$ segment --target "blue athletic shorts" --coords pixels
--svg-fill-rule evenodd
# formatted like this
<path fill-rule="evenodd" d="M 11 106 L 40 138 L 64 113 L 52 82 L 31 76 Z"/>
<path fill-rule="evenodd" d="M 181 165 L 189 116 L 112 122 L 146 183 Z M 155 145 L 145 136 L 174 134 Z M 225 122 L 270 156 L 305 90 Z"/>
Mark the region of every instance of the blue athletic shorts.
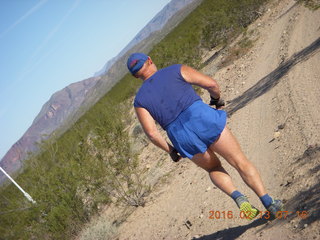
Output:
<path fill-rule="evenodd" d="M 185 110 L 172 122 L 166 127 L 166 129 L 168 136 L 175 148 L 180 154 L 182 157 L 192 159 L 193 156 L 198 153 L 204 153 L 213 142 L 218 138 L 225 127 L 226 123 L 227 115 L 225 111 L 221 110 L 217 110 L 204 103 L 200 100 L 198 100 Z"/>

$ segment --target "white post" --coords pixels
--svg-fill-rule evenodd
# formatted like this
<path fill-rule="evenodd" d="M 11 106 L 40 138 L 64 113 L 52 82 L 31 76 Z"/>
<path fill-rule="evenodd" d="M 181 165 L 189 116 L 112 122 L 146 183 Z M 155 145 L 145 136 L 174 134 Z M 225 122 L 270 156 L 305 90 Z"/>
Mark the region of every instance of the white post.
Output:
<path fill-rule="evenodd" d="M 0 167 L 0 169 L 11 181 L 12 182 L 13 182 L 24 195 L 28 200 L 34 204 L 37 202 L 33 200 L 31 196 L 20 187 L 8 174 Z"/>

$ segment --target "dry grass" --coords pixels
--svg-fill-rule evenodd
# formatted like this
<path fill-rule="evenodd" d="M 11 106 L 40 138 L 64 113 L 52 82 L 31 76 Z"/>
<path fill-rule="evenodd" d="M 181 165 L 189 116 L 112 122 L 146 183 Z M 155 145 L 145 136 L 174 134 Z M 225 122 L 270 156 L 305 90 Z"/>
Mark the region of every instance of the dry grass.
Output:
<path fill-rule="evenodd" d="M 104 240 L 113 239 L 116 234 L 116 227 L 105 217 L 107 216 L 101 216 L 87 226 L 85 228 L 77 240 Z"/>

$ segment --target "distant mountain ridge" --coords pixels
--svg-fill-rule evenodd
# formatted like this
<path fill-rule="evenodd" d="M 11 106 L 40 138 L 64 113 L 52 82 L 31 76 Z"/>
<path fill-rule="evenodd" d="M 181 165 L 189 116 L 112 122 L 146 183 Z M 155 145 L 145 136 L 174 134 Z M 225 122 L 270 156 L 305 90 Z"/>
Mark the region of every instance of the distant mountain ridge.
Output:
<path fill-rule="evenodd" d="M 40 112 L 24 135 L 15 143 L 1 160 L 0 164 L 7 172 L 12 173 L 21 168 L 23 160 L 27 157 L 28 152 L 33 152 L 37 150 L 37 144 L 43 140 L 47 139 L 50 134 L 55 131 L 62 128 L 66 130 L 71 124 L 79 118 L 82 114 L 102 97 L 105 93 L 111 89 L 113 85 L 121 79 L 127 72 L 125 61 L 130 53 L 137 51 L 149 52 L 153 46 L 157 43 L 169 32 L 201 2 L 201 0 L 171 0 L 135 37 L 118 55 L 107 62 L 103 69 L 97 72 L 94 77 L 90 78 L 74 83 L 55 93 L 51 97 L 43 106 Z M 0 181 L 4 178 L 0 175 Z"/>
<path fill-rule="evenodd" d="M 95 77 L 71 84 L 63 89 L 53 94 L 49 100 L 43 106 L 40 112 L 34 120 L 32 124 L 22 137 L 13 145 L 1 161 L 1 166 L 9 172 L 14 172 L 22 166 L 22 162 L 29 152 L 33 152 L 38 149 L 35 143 L 39 142 L 43 139 L 46 139 L 49 135 L 63 124 L 65 120 L 81 107 L 82 103 L 87 96 L 88 91 L 95 85 L 100 78 L 99 77 Z"/>
<path fill-rule="evenodd" d="M 106 73 L 117 60 L 126 53 L 129 49 L 133 47 L 150 36 L 153 32 L 161 30 L 166 24 L 174 15 L 176 13 L 188 5 L 196 1 L 200 3 L 202 2 L 198 0 L 173 0 L 165 6 L 156 16 L 152 18 L 150 22 L 141 30 L 139 32 L 129 43 L 117 56 L 108 61 L 102 69 L 94 74 L 94 76 L 100 76 Z"/>

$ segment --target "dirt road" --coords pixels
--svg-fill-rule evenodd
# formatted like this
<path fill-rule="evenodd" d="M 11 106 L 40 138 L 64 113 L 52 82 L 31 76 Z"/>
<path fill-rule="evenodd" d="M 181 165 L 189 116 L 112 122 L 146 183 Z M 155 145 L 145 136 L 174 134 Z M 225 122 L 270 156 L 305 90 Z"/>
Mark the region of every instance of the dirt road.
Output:
<path fill-rule="evenodd" d="M 146 206 L 135 210 L 118 229 L 118 239 L 236 239 L 320 239 L 320 170 L 320 58 L 320 9 L 312 11 L 298 4 L 293 0 L 280 0 L 271 2 L 265 13 L 247 29 L 256 40 L 248 53 L 230 65 L 219 70 L 213 77 L 221 84 L 224 98 L 229 101 L 227 108 L 229 115 L 228 123 L 248 157 L 258 168 L 270 194 L 284 200 L 289 213 L 288 217 L 268 222 L 259 218 L 251 222 L 240 218 L 238 209 L 232 200 L 212 185 L 206 172 L 196 166 L 186 159 L 177 164 L 169 163 L 161 167 L 172 168 L 173 172 L 166 183 L 155 189 L 148 199 Z M 247 195 L 255 206 L 263 210 L 263 206 L 253 192 L 246 187 L 237 173 L 223 159 L 223 164 L 233 177 L 240 191 Z M 142 156 L 153 155 L 149 160 L 150 164 L 165 156 L 151 146 Z M 213 61 L 202 70 L 210 75 L 217 62 Z M 210 211 L 221 212 L 218 220 Z M 208 101 L 208 94 L 204 93 L 203 98 Z M 150 150 L 157 153 L 150 154 Z M 210 219 L 211 214 L 215 219 Z"/>

